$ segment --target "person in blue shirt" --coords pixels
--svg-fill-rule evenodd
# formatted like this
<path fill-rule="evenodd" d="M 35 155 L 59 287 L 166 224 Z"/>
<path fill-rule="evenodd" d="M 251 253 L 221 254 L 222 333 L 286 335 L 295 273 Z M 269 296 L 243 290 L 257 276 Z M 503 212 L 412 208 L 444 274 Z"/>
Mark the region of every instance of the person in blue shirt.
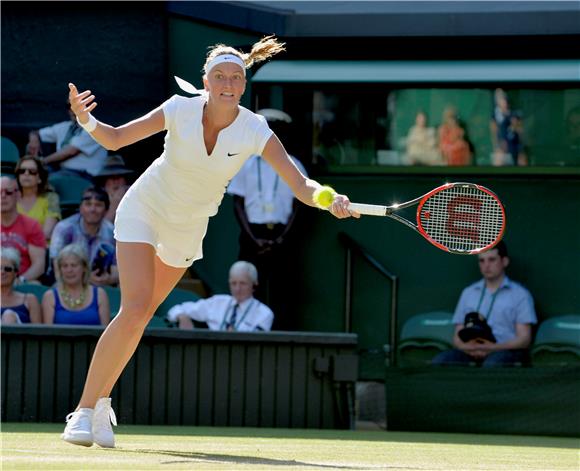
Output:
<path fill-rule="evenodd" d="M 529 291 L 520 284 L 510 279 L 505 273 L 509 260 L 506 244 L 501 240 L 494 248 L 479 255 L 479 267 L 484 278 L 464 289 L 457 305 L 453 319 L 455 326 L 454 345 L 455 349 L 439 353 L 431 362 L 435 365 L 464 365 L 475 363 L 484 367 L 509 366 L 529 363 L 529 348 L 532 338 L 532 325 L 537 322 L 533 299 Z"/>

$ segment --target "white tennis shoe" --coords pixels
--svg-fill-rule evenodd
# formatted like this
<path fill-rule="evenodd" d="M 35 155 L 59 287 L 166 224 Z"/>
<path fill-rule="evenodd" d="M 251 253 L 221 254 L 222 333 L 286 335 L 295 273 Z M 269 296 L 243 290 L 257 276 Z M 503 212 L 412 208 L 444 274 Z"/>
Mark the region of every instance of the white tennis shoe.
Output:
<path fill-rule="evenodd" d="M 100 398 L 97 402 L 95 408 L 92 423 L 92 436 L 95 443 L 100 446 L 106 448 L 115 448 L 115 442 L 114 435 L 111 424 L 117 425 L 116 417 L 111 405 L 111 398 Z"/>
<path fill-rule="evenodd" d="M 63 440 L 72 444 L 90 447 L 93 443 L 92 421 L 94 412 L 93 409 L 87 408 L 82 408 L 77 411 L 71 413 L 67 415 L 66 420 L 67 424 L 64 431 L 61 436 Z"/>

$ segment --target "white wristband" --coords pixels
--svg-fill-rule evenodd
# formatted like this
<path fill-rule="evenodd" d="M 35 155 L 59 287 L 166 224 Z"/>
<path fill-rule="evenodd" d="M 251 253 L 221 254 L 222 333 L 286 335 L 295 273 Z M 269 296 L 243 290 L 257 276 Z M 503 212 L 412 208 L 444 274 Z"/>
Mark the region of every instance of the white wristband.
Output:
<path fill-rule="evenodd" d="M 95 117 L 92 114 L 88 113 L 89 118 L 88 122 L 84 124 L 80 122 L 78 117 L 76 118 L 79 125 L 89 133 L 91 133 L 96 129 L 97 125 L 97 121 Z"/>

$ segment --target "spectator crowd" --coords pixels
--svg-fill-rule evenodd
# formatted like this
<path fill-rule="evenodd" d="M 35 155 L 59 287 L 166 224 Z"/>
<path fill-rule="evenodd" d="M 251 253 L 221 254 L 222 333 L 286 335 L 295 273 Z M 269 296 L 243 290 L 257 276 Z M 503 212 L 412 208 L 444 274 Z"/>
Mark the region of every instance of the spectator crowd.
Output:
<path fill-rule="evenodd" d="M 77 122 L 67 101 L 69 120 L 29 132 L 25 152 L 10 171 L 4 166 L 0 181 L 2 216 L 1 235 L 2 277 L 1 324 L 41 324 L 107 325 L 111 318 L 111 304 L 106 287 L 117 288 L 119 282 L 114 235 L 115 216 L 118 205 L 132 182 L 133 170 L 127 167 L 122 155 L 109 155 Z M 232 304 L 224 330 L 269 331 L 275 316 L 270 308 L 253 297 L 258 285 L 258 271 L 252 263 L 240 261 L 231 268 L 230 279 L 231 295 L 217 295 L 199 302 L 198 307 L 225 299 L 240 301 Z M 205 318 L 198 319 L 213 331 L 222 328 L 209 321 L 217 310 L 210 309 Z M 182 328 L 191 324 L 181 315 L 167 320 Z M 189 308 L 194 303 L 185 303 L 186 311 L 194 320 Z M 76 192 L 75 201 L 70 201 L 71 190 Z M 184 309 L 179 303 L 171 313 Z M 242 309 L 236 322 L 238 306 Z"/>
<path fill-rule="evenodd" d="M 121 198 L 129 186 L 129 176 L 134 172 L 126 167 L 122 155 L 111 155 L 78 125 L 68 103 L 69 120 L 29 132 L 25 154 L 17 160 L 12 172 L 7 172 L 4 165 L 0 183 L 2 217 L 1 234 L 2 256 L 2 324 L 27 323 L 107 325 L 111 314 L 107 293 L 102 287 L 115 287 L 119 284 L 113 233 L 115 212 Z M 63 201 L 58 189 L 66 188 L 66 195 L 76 192 L 75 201 Z M 53 151 L 45 152 L 51 146 Z"/>

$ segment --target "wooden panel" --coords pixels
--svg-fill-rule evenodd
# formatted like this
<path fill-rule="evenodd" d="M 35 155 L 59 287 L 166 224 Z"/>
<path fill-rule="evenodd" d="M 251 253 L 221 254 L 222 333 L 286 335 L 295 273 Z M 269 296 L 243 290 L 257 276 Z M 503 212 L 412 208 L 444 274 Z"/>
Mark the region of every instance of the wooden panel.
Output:
<path fill-rule="evenodd" d="M 277 350 L 276 369 L 276 396 L 275 423 L 276 427 L 290 427 L 290 415 L 292 414 L 290 397 L 292 385 L 291 380 L 292 356 L 291 347 L 287 346 L 279 346 Z"/>
<path fill-rule="evenodd" d="M 275 427 L 276 381 L 276 362 L 277 350 L 275 346 L 268 345 L 263 347 L 261 359 L 261 372 L 260 385 L 261 409 L 259 426 L 264 427 Z"/>
<path fill-rule="evenodd" d="M 39 380 L 40 350 L 39 340 L 35 339 L 29 339 L 26 343 L 24 362 L 25 367 L 24 372 L 24 383 L 22 391 L 23 396 L 23 407 L 22 420 L 25 422 L 33 422 L 38 420 L 38 395 L 40 388 Z"/>
<path fill-rule="evenodd" d="M 151 423 L 155 425 L 160 425 L 166 423 L 166 419 L 165 415 L 167 407 L 168 366 L 167 361 L 168 356 L 167 351 L 167 344 L 158 343 L 151 346 L 152 350 L 151 391 Z"/>
<path fill-rule="evenodd" d="M 120 423 L 253 426 L 318 427 L 317 418 L 325 420 L 325 426 L 338 425 L 336 403 L 344 409 L 344 398 L 336 402 L 327 376 L 318 377 L 312 373 L 312 362 L 316 356 L 333 355 L 340 350 L 350 352 L 354 347 L 353 336 L 338 335 L 333 344 L 332 335 L 283 333 L 263 334 L 185 331 L 156 329 L 146 332 L 144 339 L 122 374 L 112 394 L 113 405 Z M 102 329 L 34 326 L 29 328 L 6 327 L 2 329 L 2 419 L 15 421 L 32 420 L 63 423 L 66 415 L 74 409 L 81 395 L 91 357 Z"/>
<path fill-rule="evenodd" d="M 44 388 L 40 391 L 39 404 L 39 417 L 41 422 L 64 422 L 65 417 L 58 417 L 54 414 L 55 396 L 56 362 L 56 351 L 57 337 L 53 338 L 47 338 L 41 342 L 40 375 L 40 383 Z"/>
<path fill-rule="evenodd" d="M 135 354 L 127 365 L 125 369 L 121 375 L 113 392 L 113 397 L 118 396 L 118 402 L 117 417 L 119 423 L 136 423 L 135 412 L 135 405 L 136 363 Z"/>
<path fill-rule="evenodd" d="M 323 376 L 323 380 L 321 384 L 322 388 L 321 405 L 321 410 L 322 420 L 320 426 L 322 428 L 333 428 L 335 424 L 334 416 L 335 412 L 335 396 L 334 387 L 327 374 Z M 333 350 L 326 348 L 323 351 L 323 356 L 327 357 L 335 353 Z"/>
<path fill-rule="evenodd" d="M 314 370 L 314 363 L 315 359 L 322 356 L 322 349 L 313 347 L 308 348 L 307 363 L 309 369 L 306 395 L 308 399 L 306 406 L 306 428 L 316 428 L 321 426 L 322 402 L 322 374 L 317 374 Z"/>
<path fill-rule="evenodd" d="M 294 428 L 304 428 L 306 424 L 306 403 L 309 399 L 306 393 L 307 389 L 307 380 L 309 367 L 307 363 L 307 354 L 305 346 L 296 346 L 292 351 L 291 397 L 291 409 L 290 426 Z"/>
<path fill-rule="evenodd" d="M 135 364 L 136 370 L 135 393 L 135 420 L 136 424 L 150 424 L 151 418 L 151 370 L 152 366 L 151 354 L 152 356 L 151 348 L 148 344 L 142 342 L 136 352 Z"/>
<path fill-rule="evenodd" d="M 213 425 L 214 397 L 214 375 L 216 374 L 214 357 L 215 353 L 215 345 L 203 343 L 200 347 L 199 378 L 199 406 L 198 420 L 197 425 Z"/>
<path fill-rule="evenodd" d="M 246 400 L 245 390 L 246 360 L 245 362 L 246 352 L 246 347 L 239 344 L 234 344 L 231 348 L 230 371 L 230 380 L 228 390 L 229 411 L 228 418 L 228 426 L 242 426 L 244 421 L 244 404 Z"/>
<path fill-rule="evenodd" d="M 89 344 L 85 341 L 74 341 L 72 348 L 72 366 L 71 389 L 71 396 L 75 408 L 82 395 L 91 358 L 89 356 Z"/>
<path fill-rule="evenodd" d="M 6 409 L 6 419 L 8 422 L 21 421 L 21 416 L 23 405 L 22 399 L 23 375 L 23 368 L 22 368 L 24 357 L 24 341 L 21 339 L 16 339 L 10 343 L 10 349 L 9 353 L 10 363 L 8 367 Z"/>
<path fill-rule="evenodd" d="M 181 423 L 184 425 L 198 425 L 199 390 L 200 366 L 200 359 L 199 346 L 196 344 L 186 344 L 183 350 L 182 379 L 183 377 L 182 389 L 183 393 L 182 406 L 182 414 Z"/>
<path fill-rule="evenodd" d="M 244 395 L 245 401 L 243 411 L 244 413 L 243 426 L 257 427 L 260 423 L 260 411 L 262 404 L 260 392 L 260 379 L 262 375 L 261 364 L 261 355 L 262 347 L 255 345 L 250 345 L 246 347 L 245 364 L 244 369 L 245 373 L 244 378 Z"/>
<path fill-rule="evenodd" d="M 230 387 L 229 388 L 230 378 L 230 345 L 226 344 L 218 344 L 216 350 L 214 376 L 215 381 L 214 404 L 214 412 L 213 425 L 218 426 L 227 426 L 228 425 Z"/>
<path fill-rule="evenodd" d="M 182 393 L 182 382 L 184 378 L 184 372 L 183 353 L 184 347 L 182 343 L 177 344 L 171 344 L 168 346 L 167 383 L 167 414 L 166 423 L 169 425 L 180 425 L 181 421 L 183 400 Z"/>
<path fill-rule="evenodd" d="M 72 346 L 70 340 L 56 343 L 56 366 L 55 391 L 56 395 L 55 399 L 54 411 L 57 418 L 63 421 L 67 414 L 73 411 L 77 405 L 73 403 L 71 396 L 72 351 Z"/>

